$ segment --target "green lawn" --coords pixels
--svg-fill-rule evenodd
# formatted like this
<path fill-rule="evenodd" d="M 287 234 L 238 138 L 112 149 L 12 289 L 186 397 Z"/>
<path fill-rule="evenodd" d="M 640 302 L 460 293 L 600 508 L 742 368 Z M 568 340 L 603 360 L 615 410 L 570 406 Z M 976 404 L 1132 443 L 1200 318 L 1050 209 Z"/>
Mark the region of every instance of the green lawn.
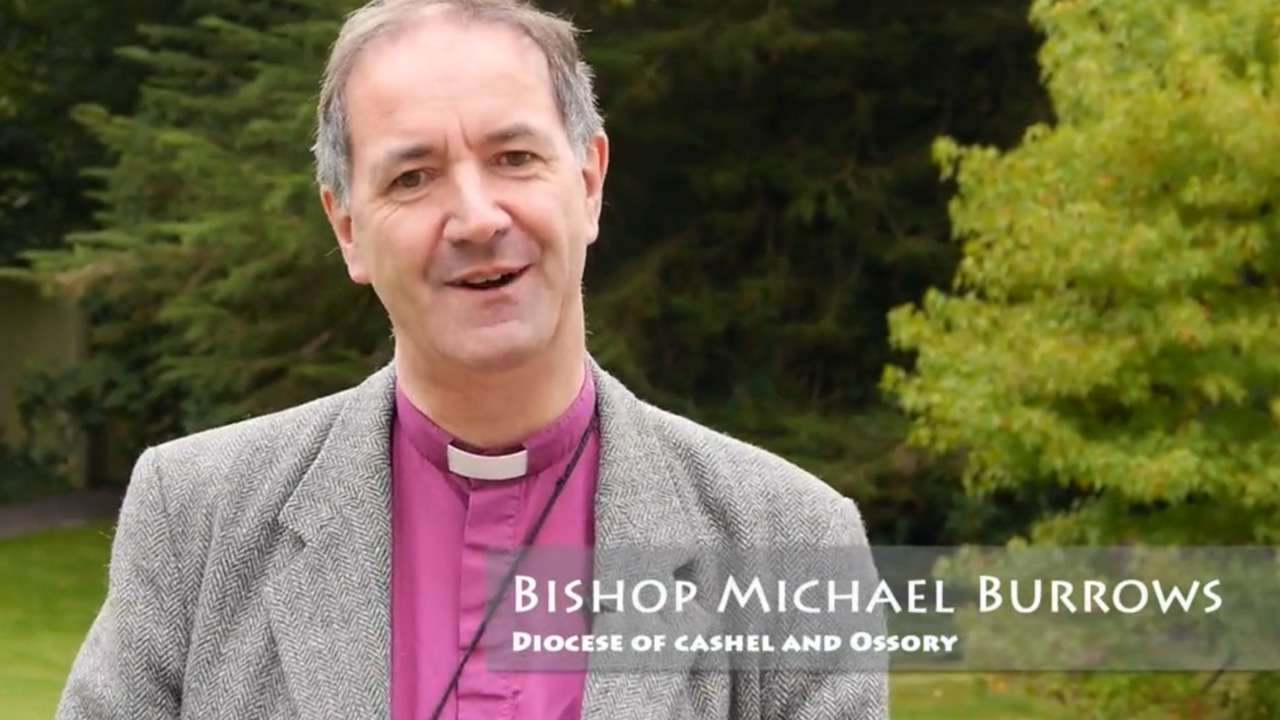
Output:
<path fill-rule="evenodd" d="M 48 720 L 53 715 L 66 673 L 87 628 L 97 610 L 104 590 L 110 526 L 105 524 L 84 529 L 56 532 L 0 542 L 0 706 L 4 720 Z M 1065 720 L 1067 714 L 1042 707 L 1015 694 L 991 689 L 972 676 L 953 674 L 930 675 L 904 672 L 893 677 L 893 720 Z"/>
<path fill-rule="evenodd" d="M 1067 720 L 1070 716 L 1066 710 L 1045 705 L 1011 691 L 1003 690 L 998 682 L 989 683 L 978 677 L 959 673 L 930 674 L 916 673 L 899 673 L 894 675 L 891 682 L 892 698 L 891 720 L 1057 720 Z"/>
<path fill-rule="evenodd" d="M 0 707 L 4 718 L 11 720 L 48 720 L 52 717 L 65 676 L 87 628 L 97 610 L 104 590 L 110 525 L 101 525 L 82 529 L 55 532 L 0 542 Z"/>

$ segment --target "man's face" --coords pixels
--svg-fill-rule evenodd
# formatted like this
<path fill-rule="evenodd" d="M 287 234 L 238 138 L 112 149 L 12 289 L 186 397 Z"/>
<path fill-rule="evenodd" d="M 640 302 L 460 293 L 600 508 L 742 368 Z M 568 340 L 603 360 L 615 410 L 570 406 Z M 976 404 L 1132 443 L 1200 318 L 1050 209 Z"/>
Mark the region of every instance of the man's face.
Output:
<path fill-rule="evenodd" d="M 461 22 L 441 13 L 406 31 L 380 40 L 364 51 L 348 81 L 346 98 L 351 152 L 350 204 L 343 210 L 327 190 L 323 199 L 353 281 L 372 286 L 389 313 L 399 344 L 421 362 L 483 370 L 507 368 L 581 339 L 580 292 L 586 249 L 597 237 L 608 142 L 598 135 L 580 161 L 570 142 L 555 101 L 547 61 L 535 44 L 513 29 L 491 24 Z"/>

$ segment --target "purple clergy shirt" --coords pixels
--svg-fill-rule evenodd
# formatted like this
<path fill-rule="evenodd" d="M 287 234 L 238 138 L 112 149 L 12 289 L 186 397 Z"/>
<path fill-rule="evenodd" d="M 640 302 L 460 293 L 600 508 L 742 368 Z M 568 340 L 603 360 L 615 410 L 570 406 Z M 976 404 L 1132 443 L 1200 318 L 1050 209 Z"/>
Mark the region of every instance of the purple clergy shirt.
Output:
<path fill-rule="evenodd" d="M 528 452 L 528 474 L 519 478 L 501 481 L 470 479 L 448 471 L 446 448 L 452 438 L 423 414 L 397 389 L 392 438 L 391 720 L 428 720 L 483 617 L 492 592 L 489 550 L 509 550 L 520 546 L 550 498 L 555 483 L 567 467 L 595 410 L 595 387 L 589 370 L 579 396 L 561 417 L 523 443 Z M 579 670 L 548 672 L 493 672 L 486 665 L 482 641 L 471 656 L 441 717 L 453 720 L 579 720 L 585 673 Z M 594 542 L 594 501 L 599 454 L 598 437 L 593 436 L 536 539 L 535 546 L 590 548 Z"/>

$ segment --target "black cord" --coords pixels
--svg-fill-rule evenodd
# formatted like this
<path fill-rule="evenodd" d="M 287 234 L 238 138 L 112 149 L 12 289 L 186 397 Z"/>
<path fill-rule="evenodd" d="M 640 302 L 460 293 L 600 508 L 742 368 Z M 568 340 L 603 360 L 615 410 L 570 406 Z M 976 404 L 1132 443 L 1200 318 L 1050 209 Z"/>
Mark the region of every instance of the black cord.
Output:
<path fill-rule="evenodd" d="M 557 481 L 552 494 L 535 523 L 527 535 L 515 559 L 491 601 L 481 622 L 453 673 L 450 681 L 431 715 L 429 720 L 439 720 L 448 699 L 455 690 L 465 665 L 475 650 L 486 628 L 498 608 L 517 572 L 520 564 L 535 540 L 550 512 L 575 469 L 597 424 L 598 413 L 594 413 L 578 444 L 572 459 Z"/>

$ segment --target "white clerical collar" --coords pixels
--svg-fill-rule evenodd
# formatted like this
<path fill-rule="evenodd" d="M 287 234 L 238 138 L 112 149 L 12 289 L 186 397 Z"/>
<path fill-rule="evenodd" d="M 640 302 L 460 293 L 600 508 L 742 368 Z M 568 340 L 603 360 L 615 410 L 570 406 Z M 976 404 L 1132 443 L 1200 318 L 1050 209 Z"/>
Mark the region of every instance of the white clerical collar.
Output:
<path fill-rule="evenodd" d="M 528 451 L 524 449 L 506 455 L 476 455 L 451 444 L 446 447 L 448 468 L 450 472 L 472 479 L 488 481 L 499 481 L 515 479 L 528 473 Z"/>

